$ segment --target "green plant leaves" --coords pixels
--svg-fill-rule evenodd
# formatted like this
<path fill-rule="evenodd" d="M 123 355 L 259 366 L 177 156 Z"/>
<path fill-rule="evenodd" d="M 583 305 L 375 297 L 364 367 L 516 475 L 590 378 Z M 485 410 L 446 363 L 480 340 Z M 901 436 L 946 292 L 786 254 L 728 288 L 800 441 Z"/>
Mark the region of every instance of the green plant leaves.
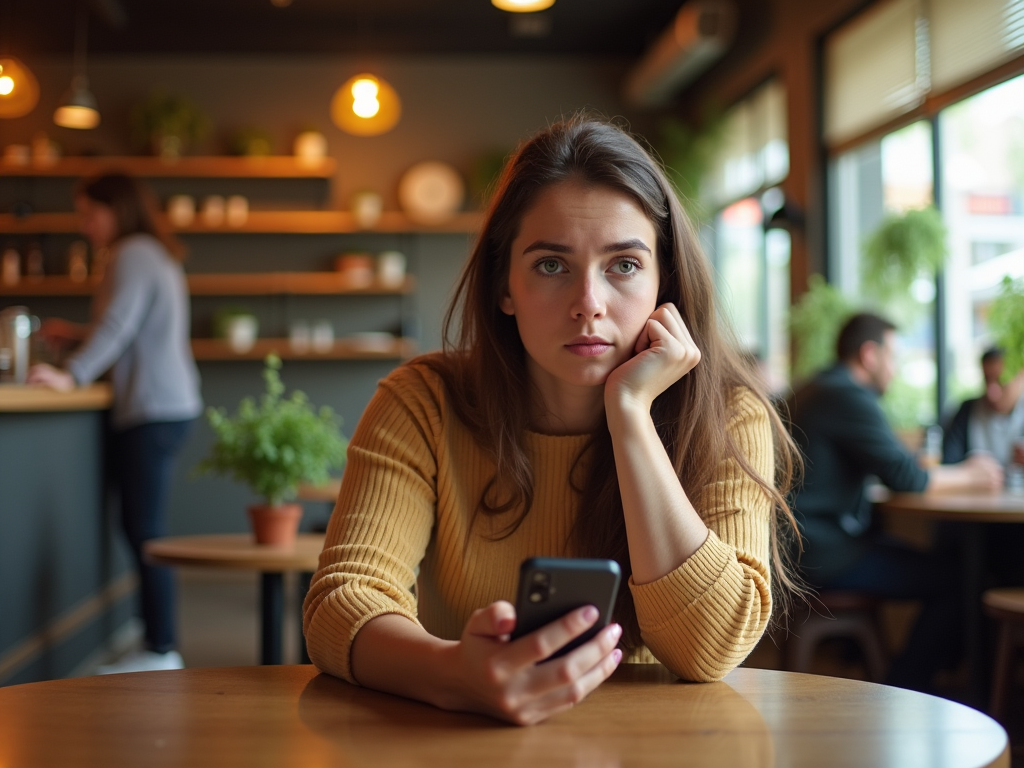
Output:
<path fill-rule="evenodd" d="M 285 398 L 285 387 L 280 377 L 281 360 L 270 354 L 266 359 L 263 377 L 267 388 L 258 403 L 252 398 L 243 398 L 234 416 L 229 416 L 224 409 L 207 408 L 207 418 L 216 438 L 210 454 L 196 468 L 196 472 L 226 476 L 245 484 L 273 506 L 295 496 L 299 483 L 322 484 L 328 480 L 329 470 L 343 467 L 347 443 L 333 410 L 325 405 L 315 411 L 304 392 L 295 391 Z"/>
<path fill-rule="evenodd" d="M 988 318 L 988 324 L 997 343 L 1004 351 L 1004 377 L 1010 378 L 1024 368 L 1024 278 L 1012 279 L 1006 275 L 1001 282 L 999 294 L 990 307 Z"/>
<path fill-rule="evenodd" d="M 796 355 L 793 366 L 793 373 L 795 380 L 807 377 L 834 362 L 836 355 L 835 345 L 840 328 L 856 310 L 854 304 L 837 289 L 829 284 L 819 275 L 812 275 L 809 280 L 808 289 L 790 309 L 789 326 L 792 336 L 797 340 Z"/>
<path fill-rule="evenodd" d="M 901 214 L 889 213 L 865 244 L 861 263 L 863 284 L 866 294 L 878 297 L 882 302 L 906 294 L 914 280 L 923 274 L 933 276 L 943 265 L 947 252 L 946 242 L 947 231 L 941 216 L 932 206 L 924 209 L 913 209 Z"/>

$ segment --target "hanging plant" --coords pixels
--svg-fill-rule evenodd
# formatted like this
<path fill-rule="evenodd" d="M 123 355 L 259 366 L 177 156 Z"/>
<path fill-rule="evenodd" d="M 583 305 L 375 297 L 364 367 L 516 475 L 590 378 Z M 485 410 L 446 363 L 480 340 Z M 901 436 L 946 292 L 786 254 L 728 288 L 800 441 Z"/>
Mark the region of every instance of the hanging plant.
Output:
<path fill-rule="evenodd" d="M 885 302 L 889 299 L 906 295 L 915 279 L 924 275 L 934 275 L 943 265 L 947 252 L 946 243 L 947 231 L 941 216 L 933 206 L 923 209 L 914 209 L 901 214 L 889 214 L 866 242 L 861 263 L 864 292 Z"/>
<path fill-rule="evenodd" d="M 794 379 L 802 379 L 809 376 L 831 364 L 836 358 L 836 342 L 839 331 L 848 318 L 854 314 L 856 309 L 852 302 L 838 290 L 829 284 L 819 275 L 813 275 L 809 278 L 808 289 L 790 309 L 788 325 L 796 347 L 796 352 L 793 368 Z"/>
<path fill-rule="evenodd" d="M 701 203 L 704 182 L 724 138 L 725 120 L 718 114 L 705 120 L 700 129 L 672 118 L 667 118 L 660 123 L 660 140 L 657 148 L 663 163 L 666 174 L 675 187 L 688 214 L 698 221 L 706 221 L 707 213 Z"/>
<path fill-rule="evenodd" d="M 997 344 L 1003 348 L 1005 365 L 1004 373 L 1005 377 L 1012 377 L 1024 368 L 1024 278 L 1012 279 L 1006 275 L 1001 282 L 999 294 L 990 307 L 988 318 L 988 325 Z"/>

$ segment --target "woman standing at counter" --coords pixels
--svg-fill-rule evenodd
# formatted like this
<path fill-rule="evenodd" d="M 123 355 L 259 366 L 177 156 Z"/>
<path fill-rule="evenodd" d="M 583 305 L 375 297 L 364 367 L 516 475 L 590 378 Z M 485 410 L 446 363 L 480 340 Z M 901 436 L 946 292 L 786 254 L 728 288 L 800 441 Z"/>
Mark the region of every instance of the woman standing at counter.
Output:
<path fill-rule="evenodd" d="M 53 338 L 68 340 L 77 335 L 85 339 L 61 370 L 48 365 L 33 365 L 27 381 L 65 391 L 90 383 L 111 368 L 114 399 L 111 417 L 110 461 L 113 478 L 120 491 L 122 523 L 139 568 L 142 612 L 145 628 L 145 650 L 99 670 L 104 673 L 179 668 L 184 664 L 176 649 L 174 581 L 169 569 L 147 566 L 142 559 L 142 542 L 165 534 L 167 502 L 175 459 L 194 420 L 202 411 L 198 372 L 190 348 L 190 317 L 187 285 L 181 263 L 183 247 L 160 229 L 146 190 L 132 177 L 112 173 L 82 182 L 75 199 L 83 233 L 97 253 L 109 248 L 109 265 L 93 300 L 92 324 L 77 334 L 73 325 L 60 321 L 47 323 L 43 331 Z"/>

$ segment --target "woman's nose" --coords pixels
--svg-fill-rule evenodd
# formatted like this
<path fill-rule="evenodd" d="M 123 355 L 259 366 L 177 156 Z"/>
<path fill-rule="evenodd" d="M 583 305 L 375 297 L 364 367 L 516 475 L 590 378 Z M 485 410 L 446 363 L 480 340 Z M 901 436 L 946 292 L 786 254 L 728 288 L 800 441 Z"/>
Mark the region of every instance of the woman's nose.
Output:
<path fill-rule="evenodd" d="M 606 300 L 604 288 L 600 280 L 588 275 L 577 283 L 572 309 L 573 317 L 582 318 L 600 317 L 605 313 L 606 305 Z"/>

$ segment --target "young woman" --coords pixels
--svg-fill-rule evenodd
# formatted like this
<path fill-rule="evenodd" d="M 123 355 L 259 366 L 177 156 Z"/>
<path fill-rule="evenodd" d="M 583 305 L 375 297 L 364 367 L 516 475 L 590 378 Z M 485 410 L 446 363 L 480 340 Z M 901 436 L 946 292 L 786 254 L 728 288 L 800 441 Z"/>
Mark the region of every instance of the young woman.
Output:
<path fill-rule="evenodd" d="M 75 199 L 83 232 L 96 254 L 109 252 L 108 266 L 92 303 L 93 324 L 84 327 L 53 319 L 43 326 L 48 337 L 59 342 L 83 341 L 61 370 L 48 365 L 33 365 L 27 381 L 65 390 L 90 383 L 112 368 L 113 402 L 109 448 L 110 470 L 120 493 L 123 526 L 139 567 L 142 617 L 145 625 L 145 650 L 99 670 L 106 673 L 183 667 L 183 660 L 176 650 L 174 581 L 170 569 L 147 566 L 142 559 L 142 542 L 165 534 L 167 502 L 175 458 L 193 421 L 202 411 L 198 372 L 190 348 L 190 313 L 187 287 L 180 261 L 182 248 L 159 228 L 147 194 L 137 181 L 125 175 L 110 174 L 83 182 Z"/>
<path fill-rule="evenodd" d="M 318 570 L 305 602 L 304 623 L 310 657 L 320 669 L 353 682 L 456 710 L 484 712 L 520 724 L 536 723 L 580 701 L 622 661 L 660 661 L 684 679 L 717 681 L 744 659 L 760 638 L 771 616 L 772 578 L 788 584 L 775 518 L 793 522 L 779 489 L 793 476 L 794 448 L 754 378 L 720 328 L 709 267 L 673 191 L 656 163 L 634 140 L 613 125 L 578 117 L 553 126 L 520 147 L 504 172 L 446 321 L 449 329 L 460 310 L 459 345 L 403 365 L 382 382 L 352 437 L 344 480 Z M 512 604 L 520 562 L 530 556 L 614 557 L 627 579 L 615 610 L 615 621 L 592 640 L 557 660 L 537 664 L 594 623 L 598 611 L 587 607 L 516 641 L 509 640 L 516 618 Z"/>

